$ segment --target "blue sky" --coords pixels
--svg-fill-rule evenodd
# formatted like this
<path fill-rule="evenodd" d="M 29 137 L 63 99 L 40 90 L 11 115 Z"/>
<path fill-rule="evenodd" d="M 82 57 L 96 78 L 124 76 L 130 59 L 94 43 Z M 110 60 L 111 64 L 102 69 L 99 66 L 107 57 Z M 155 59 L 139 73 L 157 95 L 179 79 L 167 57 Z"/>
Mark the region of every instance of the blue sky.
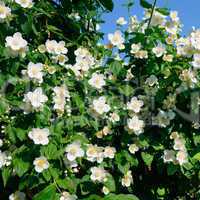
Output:
<path fill-rule="evenodd" d="M 176 10 L 179 12 L 179 16 L 181 20 L 184 25 L 182 34 L 184 35 L 188 34 L 191 30 L 193 25 L 197 28 L 200 28 L 200 0 L 157 0 L 157 5 L 160 6 L 167 7 L 171 10 Z M 104 14 L 103 18 L 105 21 L 105 23 L 101 25 L 101 28 L 102 32 L 106 33 L 114 32 L 116 28 L 115 21 L 121 16 L 125 17 L 128 21 L 128 15 L 127 8 L 121 5 L 127 2 L 127 0 L 113 0 L 115 5 L 114 9 L 112 13 Z M 143 10 L 139 5 L 139 0 L 133 0 L 135 3 L 132 9 L 131 10 L 131 15 L 137 15 L 140 20 L 143 15 Z M 149 0 L 150 3 L 154 0 Z"/>

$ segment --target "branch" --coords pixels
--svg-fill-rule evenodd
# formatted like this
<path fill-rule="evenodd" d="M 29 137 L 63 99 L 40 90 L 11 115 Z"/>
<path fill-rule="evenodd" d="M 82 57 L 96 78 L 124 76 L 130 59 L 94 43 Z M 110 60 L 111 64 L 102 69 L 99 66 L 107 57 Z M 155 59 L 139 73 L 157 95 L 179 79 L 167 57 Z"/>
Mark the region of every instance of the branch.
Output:
<path fill-rule="evenodd" d="M 154 0 L 154 2 L 152 8 L 151 14 L 150 17 L 147 28 L 148 29 L 150 25 L 153 15 L 155 8 L 157 0 Z"/>

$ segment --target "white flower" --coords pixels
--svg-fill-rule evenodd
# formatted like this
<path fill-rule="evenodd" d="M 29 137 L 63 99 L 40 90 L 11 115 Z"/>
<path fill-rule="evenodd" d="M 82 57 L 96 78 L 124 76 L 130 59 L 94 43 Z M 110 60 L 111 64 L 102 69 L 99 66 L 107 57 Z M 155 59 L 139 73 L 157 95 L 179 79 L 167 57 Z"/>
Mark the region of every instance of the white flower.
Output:
<path fill-rule="evenodd" d="M 194 54 L 192 64 L 194 68 L 200 68 L 200 54 Z"/>
<path fill-rule="evenodd" d="M 0 149 L 0 169 L 4 166 L 6 165 L 7 157 L 8 156 L 4 153 L 6 152 L 2 152 Z"/>
<path fill-rule="evenodd" d="M 168 62 L 172 62 L 173 60 L 173 55 L 167 54 L 166 53 L 163 57 L 163 60 Z"/>
<path fill-rule="evenodd" d="M 164 152 L 163 159 L 165 163 L 168 162 L 174 162 L 176 159 L 176 155 L 175 157 L 176 153 L 176 152 L 172 150 L 164 150 Z"/>
<path fill-rule="evenodd" d="M 22 7 L 25 8 L 30 8 L 34 5 L 33 4 L 32 0 L 16 0 L 14 1 Z"/>
<path fill-rule="evenodd" d="M 131 144 L 129 147 L 129 149 L 130 153 L 135 154 L 138 150 L 139 152 L 139 147 L 135 144 Z"/>
<path fill-rule="evenodd" d="M 105 186 L 103 186 L 102 191 L 105 195 L 109 194 L 110 193 L 109 189 Z"/>
<path fill-rule="evenodd" d="M 138 100 L 137 97 L 132 97 L 131 101 L 127 103 L 127 109 L 136 113 L 139 113 L 141 109 L 141 108 L 144 104 L 142 100 Z"/>
<path fill-rule="evenodd" d="M 102 96 L 97 99 L 93 100 L 93 108 L 96 113 L 102 115 L 104 113 L 105 113 L 109 112 L 110 108 L 111 107 L 107 104 L 106 103 L 106 98 L 103 96 Z"/>
<path fill-rule="evenodd" d="M 40 83 L 44 82 L 43 81 L 43 71 L 42 73 L 43 68 L 43 64 L 41 63 L 37 63 L 35 64 L 31 62 L 29 62 L 27 72 L 28 76 L 32 79 L 36 80 Z"/>
<path fill-rule="evenodd" d="M 9 196 L 9 200 L 25 200 L 26 198 L 25 193 L 18 191 L 16 191 L 16 192 L 10 195 Z"/>
<path fill-rule="evenodd" d="M 191 33 L 191 43 L 194 48 L 198 50 L 200 50 L 200 30 L 195 30 L 195 31 Z"/>
<path fill-rule="evenodd" d="M 116 21 L 117 25 L 122 25 L 120 26 L 125 25 L 127 24 L 127 22 L 124 17 L 119 17 Z"/>
<path fill-rule="evenodd" d="M 37 128 L 33 128 L 28 134 L 29 138 L 33 140 L 34 141 L 34 145 L 35 144 L 47 145 L 49 142 L 48 136 L 50 135 L 49 130 L 50 129 L 44 128 L 43 129 Z"/>
<path fill-rule="evenodd" d="M 153 14 L 153 16 L 152 16 L 150 25 L 153 26 L 157 26 L 164 25 L 164 24 L 166 21 L 166 16 L 157 11 L 154 11 Z M 149 18 L 150 16 L 149 10 L 147 14 L 146 12 L 146 17 Z"/>
<path fill-rule="evenodd" d="M 0 0 L 0 23 L 2 19 L 3 20 L 9 16 L 11 15 L 11 9 L 10 8 L 5 6 L 4 2 L 1 2 Z"/>
<path fill-rule="evenodd" d="M 166 48 L 163 46 L 165 45 L 159 44 L 157 46 L 152 49 L 152 52 L 157 56 L 155 57 L 160 57 L 166 52 Z"/>
<path fill-rule="evenodd" d="M 198 80 L 197 80 L 195 72 L 190 69 L 185 69 L 185 71 L 184 69 L 180 75 L 180 79 L 185 82 L 192 86 L 196 83 L 197 83 Z"/>
<path fill-rule="evenodd" d="M 107 146 L 106 148 L 105 146 L 104 153 L 104 157 L 107 158 L 113 159 L 115 155 L 116 151 L 117 150 L 113 147 Z"/>
<path fill-rule="evenodd" d="M 62 54 L 67 54 L 68 51 L 66 47 L 65 46 L 65 42 L 63 41 L 58 42 L 55 40 L 47 40 L 45 44 L 47 52 L 53 54 L 59 55 Z"/>
<path fill-rule="evenodd" d="M 65 150 L 65 151 L 67 154 L 67 158 L 69 161 L 73 161 L 77 158 L 82 157 L 84 156 L 84 152 L 82 148 L 81 147 L 80 143 L 78 142 L 73 142 L 73 143 L 68 145 Z"/>
<path fill-rule="evenodd" d="M 92 174 L 91 173 L 90 177 L 92 181 L 104 182 L 105 179 L 107 175 L 107 172 L 103 169 L 105 168 L 99 167 L 93 167 L 90 169 Z"/>
<path fill-rule="evenodd" d="M 69 99 L 70 97 L 69 92 L 65 85 L 60 86 L 59 87 L 57 86 L 52 90 L 54 91 L 54 95 L 53 99 L 55 104 L 54 105 L 54 109 L 60 114 L 64 113 L 65 103 L 66 100 L 64 99 L 68 98 Z"/>
<path fill-rule="evenodd" d="M 153 86 L 157 84 L 158 84 L 158 78 L 154 75 L 152 75 L 146 79 L 145 83 L 152 87 Z"/>
<path fill-rule="evenodd" d="M 96 162 L 100 163 L 102 162 L 104 158 L 103 147 L 99 147 L 96 145 L 89 145 L 86 152 L 87 158 L 87 160 L 91 161 L 92 162 L 98 161 Z"/>
<path fill-rule="evenodd" d="M 26 52 L 28 43 L 27 42 L 27 41 L 22 38 L 22 34 L 18 32 L 16 33 L 12 36 L 7 36 L 6 38 L 6 42 L 5 46 L 10 48 L 13 52 L 12 53 L 17 55 L 20 54 L 24 54 Z"/>
<path fill-rule="evenodd" d="M 116 46 L 120 49 L 123 49 L 124 47 L 123 43 L 125 42 L 125 41 L 122 35 L 121 31 L 117 31 L 113 34 L 108 34 L 108 38 L 112 45 Z"/>
<path fill-rule="evenodd" d="M 98 89 L 100 89 L 104 86 L 106 85 L 105 80 L 105 78 L 103 74 L 101 74 L 93 73 L 91 78 L 88 82 L 90 85 Z"/>
<path fill-rule="evenodd" d="M 68 57 L 67 56 L 63 54 L 58 54 L 60 55 L 57 55 L 51 58 L 53 58 L 55 62 L 55 63 L 59 63 L 60 65 L 64 66 L 67 61 L 68 61 Z"/>
<path fill-rule="evenodd" d="M 186 151 L 184 150 L 186 150 L 185 145 L 185 140 L 183 138 L 179 137 L 177 138 L 175 138 L 174 141 L 174 147 L 173 145 L 174 150 Z"/>
<path fill-rule="evenodd" d="M 118 122 L 120 119 L 119 115 L 116 113 L 111 113 L 110 116 L 109 120 L 114 123 L 114 122 Z"/>
<path fill-rule="evenodd" d="M 65 46 L 65 42 L 63 41 L 59 41 L 55 47 L 55 53 L 58 54 L 67 54 L 68 50 Z"/>
<path fill-rule="evenodd" d="M 135 57 L 141 59 L 147 59 L 148 57 L 148 52 L 145 50 L 141 50 L 135 53 Z"/>
<path fill-rule="evenodd" d="M 77 196 L 75 195 L 71 195 L 71 194 L 67 192 L 63 192 L 60 198 L 60 200 L 76 200 L 77 198 Z"/>
<path fill-rule="evenodd" d="M 82 47 L 79 47 L 74 53 L 76 57 L 76 63 L 72 66 L 69 67 L 74 73 L 76 77 L 81 78 L 82 78 L 85 73 L 88 72 L 89 69 L 95 65 L 96 61 L 95 59 L 87 49 Z"/>
<path fill-rule="evenodd" d="M 86 152 L 87 160 L 91 161 L 92 162 L 96 161 L 97 158 L 99 153 L 102 152 L 102 148 L 100 148 L 96 145 L 89 145 Z"/>
<path fill-rule="evenodd" d="M 178 151 L 177 156 L 176 154 L 176 158 L 180 165 L 184 165 L 183 164 L 188 162 L 188 157 L 187 152 L 183 151 Z"/>
<path fill-rule="evenodd" d="M 33 92 L 29 92 L 26 94 L 25 95 L 24 101 L 31 104 L 32 107 L 38 109 L 38 108 L 42 108 L 43 104 L 48 100 L 47 96 L 43 94 L 42 88 L 38 87 L 40 88 L 36 88 Z"/>
<path fill-rule="evenodd" d="M 144 121 L 139 119 L 138 116 L 133 116 L 132 118 L 128 119 L 128 128 L 129 130 L 134 132 L 136 135 L 140 135 L 143 131 L 144 125 Z"/>
<path fill-rule="evenodd" d="M 131 15 L 128 29 L 129 34 L 130 33 L 136 31 L 139 26 L 139 23 L 136 15 L 132 16 Z"/>
<path fill-rule="evenodd" d="M 139 44 L 132 44 L 131 47 L 131 51 L 129 51 L 133 54 L 134 54 L 138 53 L 141 48 L 141 43 L 137 43 Z"/>
<path fill-rule="evenodd" d="M 40 173 L 44 170 L 49 168 L 49 162 L 48 162 L 46 157 L 42 156 L 41 157 L 35 158 L 34 162 L 33 163 L 35 167 L 36 172 Z"/>
<path fill-rule="evenodd" d="M 177 22 L 179 21 L 178 12 L 176 11 L 170 11 L 170 17 L 172 21 Z"/>
<path fill-rule="evenodd" d="M 124 176 L 122 179 L 122 186 L 129 187 L 131 187 L 129 186 L 133 183 L 132 172 L 129 170 Z"/>

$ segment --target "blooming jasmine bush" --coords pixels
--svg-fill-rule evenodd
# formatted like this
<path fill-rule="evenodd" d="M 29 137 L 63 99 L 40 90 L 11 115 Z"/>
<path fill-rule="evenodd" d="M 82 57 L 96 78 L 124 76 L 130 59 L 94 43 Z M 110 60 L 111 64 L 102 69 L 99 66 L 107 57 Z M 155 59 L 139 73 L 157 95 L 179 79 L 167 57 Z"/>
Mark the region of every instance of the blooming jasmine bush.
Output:
<path fill-rule="evenodd" d="M 109 44 L 105 45 L 98 44 L 102 35 L 98 30 L 98 25 L 101 21 L 101 12 L 112 10 L 113 4 L 111 0 L 83 1 L 69 0 L 63 1 L 37 0 L 8 0 L 0 3 L 0 65 L 1 69 L 0 80 L 1 93 L 0 100 L 0 119 L 1 123 L 0 148 L 0 199 L 19 200 L 31 199 L 36 200 L 97 200 L 180 199 L 200 199 L 199 187 L 200 177 L 199 95 L 198 90 L 200 82 L 199 78 L 200 58 L 200 30 L 195 29 L 186 37 L 181 37 L 181 30 L 182 26 L 177 12 L 161 8 L 157 8 L 144 0 L 139 1 L 145 12 L 144 17 L 140 22 L 135 15 L 126 21 L 122 16 L 116 21 L 117 29 L 114 33 L 108 34 Z"/>

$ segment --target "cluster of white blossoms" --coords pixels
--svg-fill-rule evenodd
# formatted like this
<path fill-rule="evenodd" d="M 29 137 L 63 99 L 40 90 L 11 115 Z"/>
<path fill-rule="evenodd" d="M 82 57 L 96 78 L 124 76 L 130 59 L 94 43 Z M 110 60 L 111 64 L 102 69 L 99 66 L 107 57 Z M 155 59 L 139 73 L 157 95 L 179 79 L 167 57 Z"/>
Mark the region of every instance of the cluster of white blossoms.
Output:
<path fill-rule="evenodd" d="M 106 102 L 106 97 L 104 96 L 99 97 L 98 99 L 94 99 L 92 103 L 92 108 L 95 113 L 99 115 L 101 115 L 110 111 L 111 108 L 110 107 Z"/>
<path fill-rule="evenodd" d="M 11 156 L 8 155 L 7 152 L 2 152 L 0 149 L 0 169 L 5 166 L 9 166 L 11 163 L 11 158 L 12 160 Z"/>
<path fill-rule="evenodd" d="M 124 17 L 120 17 L 116 20 L 116 24 L 122 26 L 127 24 L 129 22 L 126 21 Z"/>
<path fill-rule="evenodd" d="M 122 182 L 122 186 L 126 187 L 130 187 L 131 185 L 132 183 L 133 185 L 133 180 L 132 173 L 129 169 L 129 172 L 128 170 L 122 179 L 121 182 Z"/>
<path fill-rule="evenodd" d="M 139 135 L 143 132 L 144 126 L 145 124 L 143 120 L 140 120 L 138 115 L 141 110 L 141 109 L 144 104 L 142 100 L 140 100 L 136 97 L 132 97 L 130 102 L 127 103 L 127 108 L 129 112 L 129 116 L 132 118 L 129 118 L 127 122 L 127 126 L 129 133 L 133 133 L 132 132 L 137 135 Z"/>
<path fill-rule="evenodd" d="M 144 104 L 142 100 L 138 100 L 138 98 L 136 97 L 132 97 L 130 102 L 127 103 L 127 108 L 130 112 L 131 111 L 135 113 L 139 113 L 141 110 L 141 109 Z"/>
<path fill-rule="evenodd" d="M 139 147 L 135 144 L 131 144 L 130 146 L 129 144 L 129 150 L 131 154 L 135 154 L 138 150 L 139 152 Z"/>
<path fill-rule="evenodd" d="M 164 56 L 164 54 L 166 51 L 166 47 L 162 44 L 161 43 L 159 44 L 155 47 L 152 49 L 152 51 L 156 56 L 157 57 L 161 57 L 163 54 Z"/>
<path fill-rule="evenodd" d="M 50 135 L 49 129 L 47 128 L 39 129 L 41 128 L 33 128 L 28 134 L 29 138 L 33 140 L 34 144 L 36 144 L 47 145 L 49 142 L 48 136 Z"/>
<path fill-rule="evenodd" d="M 33 5 L 33 1 L 31 0 L 13 0 L 22 7 L 25 8 L 31 8 Z"/>
<path fill-rule="evenodd" d="M 26 200 L 26 196 L 25 193 L 18 191 L 16 191 L 16 192 L 10 195 L 9 196 L 9 200 Z"/>
<path fill-rule="evenodd" d="M 4 2 L 0 1 L 0 22 L 2 22 L 11 15 L 11 9 L 10 8 L 6 6 Z"/>
<path fill-rule="evenodd" d="M 84 150 L 83 150 L 79 141 L 76 141 L 70 144 L 65 148 L 65 152 L 67 153 L 66 155 L 68 160 L 70 161 L 74 161 L 78 158 L 79 158 L 83 157 L 85 153 L 84 154 Z"/>
<path fill-rule="evenodd" d="M 128 119 L 127 122 L 127 127 L 130 134 L 133 132 L 135 135 L 141 135 L 139 134 L 143 133 L 145 124 L 144 125 L 144 121 L 139 119 L 140 118 L 136 115 L 134 116 L 133 117 Z"/>
<path fill-rule="evenodd" d="M 16 56 L 18 55 L 25 56 L 26 52 L 28 49 L 28 44 L 26 40 L 24 39 L 23 38 L 21 33 L 18 32 L 16 33 L 12 36 L 7 36 L 6 38 L 6 42 L 5 46 L 9 48 L 11 56 Z"/>
<path fill-rule="evenodd" d="M 102 89 L 102 87 L 106 85 L 105 78 L 105 76 L 103 74 L 93 73 L 91 78 L 88 82 L 91 86 L 97 89 Z"/>
<path fill-rule="evenodd" d="M 49 163 L 46 157 L 42 156 L 35 158 L 35 161 L 34 159 L 33 163 L 35 167 L 35 171 L 39 173 L 40 173 L 49 168 Z"/>
<path fill-rule="evenodd" d="M 43 68 L 43 64 L 41 63 L 37 63 L 35 64 L 31 62 L 29 62 L 28 67 L 26 72 L 29 78 L 39 83 L 42 83 L 43 81 L 43 71 L 42 73 Z"/>
<path fill-rule="evenodd" d="M 134 43 L 131 45 L 131 49 L 130 53 L 134 55 L 136 58 L 143 59 L 147 59 L 148 57 L 148 52 L 147 51 L 142 49 L 142 47 L 141 43 L 135 44 Z"/>
<path fill-rule="evenodd" d="M 61 115 L 64 113 L 65 108 L 66 100 L 69 102 L 70 101 L 70 97 L 69 92 L 66 86 L 64 85 L 60 86 L 57 86 L 53 88 L 54 94 L 53 100 L 54 102 L 54 108 L 60 116 Z M 68 108 L 68 113 L 71 113 L 70 108 Z"/>
<path fill-rule="evenodd" d="M 47 40 L 45 44 L 46 50 L 48 53 L 56 55 L 65 54 L 67 54 L 68 50 L 65 46 L 65 42 L 64 41 L 60 41 L 58 42 L 55 40 Z"/>
<path fill-rule="evenodd" d="M 61 200 L 77 200 L 77 196 L 75 195 L 70 194 L 69 192 L 62 192 L 60 199 Z"/>
<path fill-rule="evenodd" d="M 97 161 L 95 162 L 100 163 L 102 162 L 104 158 L 108 158 L 113 159 L 115 155 L 116 151 L 117 150 L 113 147 L 108 146 L 104 147 L 98 147 L 100 146 L 90 144 L 87 148 L 86 152 L 87 160 L 92 161 L 90 162 L 94 162 Z"/>
<path fill-rule="evenodd" d="M 162 110 L 159 110 L 158 114 L 153 118 L 153 123 L 158 126 L 161 127 L 165 128 L 166 127 L 171 123 L 169 122 L 175 118 L 175 113 L 171 110 L 166 111 Z"/>
<path fill-rule="evenodd" d="M 71 69 L 74 73 L 77 78 L 83 78 L 84 75 L 87 74 L 88 70 L 93 67 L 95 66 L 96 62 L 95 58 L 92 55 L 87 49 L 83 47 L 79 47 L 74 53 L 76 57 L 76 61 L 74 65 L 68 65 L 67 67 Z"/>
<path fill-rule="evenodd" d="M 116 32 L 112 34 L 113 33 L 108 34 L 108 38 L 111 44 L 114 46 L 118 47 L 119 49 L 123 49 L 125 48 L 124 44 L 125 40 L 122 35 L 121 31 L 117 30 L 119 31 L 116 31 Z"/>
<path fill-rule="evenodd" d="M 169 138 L 174 140 L 173 150 L 165 150 L 164 153 L 163 158 L 164 162 L 173 162 L 175 164 L 180 163 L 178 164 L 182 165 L 188 162 L 188 154 L 185 146 L 185 142 L 184 138 L 180 136 L 181 135 L 176 132 L 172 132 Z"/>
<path fill-rule="evenodd" d="M 96 182 L 100 182 L 102 183 L 106 181 L 106 177 L 108 174 L 104 168 L 100 167 L 93 167 L 90 169 L 91 173 L 90 177 L 92 181 Z"/>
<path fill-rule="evenodd" d="M 25 111 L 29 112 L 30 111 L 33 109 L 34 110 L 38 111 L 42 109 L 44 104 L 48 99 L 49 98 L 45 95 L 44 94 L 41 87 L 36 88 L 33 92 L 27 92 L 29 93 L 25 94 L 24 98 L 24 102 L 26 103 L 25 107 Z"/>

